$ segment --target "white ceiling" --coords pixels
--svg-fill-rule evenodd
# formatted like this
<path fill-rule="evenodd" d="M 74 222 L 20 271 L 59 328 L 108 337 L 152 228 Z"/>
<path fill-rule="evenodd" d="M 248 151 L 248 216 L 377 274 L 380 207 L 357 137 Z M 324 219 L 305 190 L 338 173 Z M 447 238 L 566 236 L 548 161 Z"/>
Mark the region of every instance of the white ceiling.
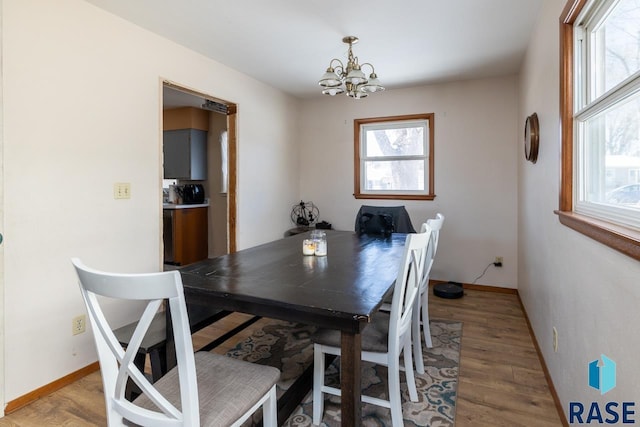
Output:
<path fill-rule="evenodd" d="M 442 82 L 513 74 L 518 72 L 542 0 L 339 0 L 85 0 L 90 3 L 297 97 L 304 98 L 322 96 L 317 82 L 332 58 L 346 59 L 347 46 L 341 41 L 344 36 L 355 35 L 361 40 L 353 49 L 360 62 L 371 62 L 383 85 L 390 89 Z"/>

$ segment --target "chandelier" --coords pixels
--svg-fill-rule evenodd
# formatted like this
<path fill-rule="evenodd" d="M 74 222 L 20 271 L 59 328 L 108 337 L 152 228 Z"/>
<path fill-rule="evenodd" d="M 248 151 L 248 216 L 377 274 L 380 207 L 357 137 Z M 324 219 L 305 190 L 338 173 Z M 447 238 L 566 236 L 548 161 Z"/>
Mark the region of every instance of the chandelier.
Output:
<path fill-rule="evenodd" d="M 319 85 L 323 87 L 322 93 L 330 96 L 345 93 L 350 97 L 357 99 L 364 98 L 370 93 L 381 91 L 385 89 L 380 83 L 375 72 L 373 65 L 370 63 L 358 64 L 358 57 L 354 57 L 352 50 L 352 45 L 358 42 L 359 38 L 352 36 L 347 36 L 342 39 L 343 42 L 349 45 L 348 52 L 348 57 L 346 66 L 337 58 L 332 59 L 325 73 L 319 81 Z M 368 79 L 362 69 L 365 65 L 371 67 L 371 73 Z M 334 67 L 335 61 L 339 64 Z"/>

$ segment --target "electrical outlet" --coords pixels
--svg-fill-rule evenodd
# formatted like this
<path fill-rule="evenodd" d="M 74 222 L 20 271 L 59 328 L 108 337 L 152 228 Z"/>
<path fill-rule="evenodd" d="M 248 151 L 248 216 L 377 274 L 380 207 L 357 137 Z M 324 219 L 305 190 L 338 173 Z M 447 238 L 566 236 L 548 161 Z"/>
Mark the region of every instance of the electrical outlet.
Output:
<path fill-rule="evenodd" d="M 74 317 L 72 320 L 72 333 L 73 335 L 77 335 L 85 332 L 86 330 L 86 316 L 85 314 Z"/>
<path fill-rule="evenodd" d="M 554 326 L 552 330 L 553 330 L 553 346 L 554 352 L 557 352 L 558 350 L 558 332 L 555 326 Z"/>
<path fill-rule="evenodd" d="M 115 183 L 114 186 L 114 198 L 117 199 L 130 199 L 131 195 L 131 190 L 130 183 Z"/>
<path fill-rule="evenodd" d="M 503 257 L 499 256 L 496 256 L 493 264 L 497 267 L 502 267 L 503 265 Z"/>

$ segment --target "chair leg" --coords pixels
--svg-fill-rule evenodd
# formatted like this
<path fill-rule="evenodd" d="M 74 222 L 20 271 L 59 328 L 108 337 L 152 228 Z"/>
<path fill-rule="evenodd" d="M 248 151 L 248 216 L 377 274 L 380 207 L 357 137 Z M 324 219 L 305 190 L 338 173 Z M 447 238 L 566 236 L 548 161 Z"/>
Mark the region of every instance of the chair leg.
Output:
<path fill-rule="evenodd" d="M 415 363 L 416 371 L 420 374 L 425 374 L 424 365 L 422 351 L 421 339 L 420 322 L 420 305 L 421 299 L 419 295 L 416 299 L 416 305 L 413 310 L 412 317 L 412 325 L 411 338 L 413 342 L 413 348 Z M 405 364 L 405 369 L 407 366 Z"/>
<path fill-rule="evenodd" d="M 278 427 L 277 412 L 277 403 L 276 386 L 274 385 L 269 392 L 269 396 L 267 400 L 263 403 L 263 427 Z"/>
<path fill-rule="evenodd" d="M 412 369 L 413 365 L 411 349 L 411 340 L 408 338 L 403 351 L 404 355 L 405 371 L 406 380 L 410 398 L 411 402 L 417 402 L 418 400 L 417 390 L 415 382 L 415 378 L 414 373 Z"/>
<path fill-rule="evenodd" d="M 390 360 L 388 368 L 389 398 L 392 422 L 392 427 L 403 427 L 402 402 L 400 389 L 399 366 L 399 361 L 396 356 L 395 360 Z M 410 372 L 411 368 L 406 368 L 405 372 Z"/>
<path fill-rule="evenodd" d="M 421 303 L 422 309 L 422 322 L 425 339 L 425 343 L 427 348 L 431 348 L 433 347 L 430 329 L 429 315 L 428 306 L 428 288 L 423 294 Z"/>
<path fill-rule="evenodd" d="M 325 355 L 322 350 L 322 346 L 318 344 L 314 344 L 314 372 L 313 395 L 313 425 L 319 425 L 323 417 L 324 405 L 322 389 L 324 385 L 325 365 Z"/>

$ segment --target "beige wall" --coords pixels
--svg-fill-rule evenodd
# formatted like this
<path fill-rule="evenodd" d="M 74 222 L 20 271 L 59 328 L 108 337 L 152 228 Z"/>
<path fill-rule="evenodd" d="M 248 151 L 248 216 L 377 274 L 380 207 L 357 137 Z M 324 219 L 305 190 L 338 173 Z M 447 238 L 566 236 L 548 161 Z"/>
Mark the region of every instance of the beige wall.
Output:
<path fill-rule="evenodd" d="M 520 81 L 521 96 L 518 123 L 523 127 L 526 115 L 537 112 L 540 122 L 540 149 L 537 164 L 526 163 L 519 154 L 518 278 L 519 291 L 566 414 L 570 400 L 583 402 L 587 409 L 592 401 L 639 401 L 640 373 L 637 356 L 640 351 L 640 336 L 634 329 L 640 322 L 640 312 L 637 307 L 640 300 L 640 263 L 592 240 L 560 224 L 553 211 L 558 208 L 558 190 L 560 165 L 559 88 L 559 45 L 558 22 L 565 0 L 546 0 L 529 46 Z M 599 358 L 602 353 L 616 361 L 618 374 L 617 387 L 604 396 L 587 385 L 587 363 Z M 557 327 L 559 335 L 558 353 L 554 353 L 552 343 L 552 326 Z"/>
<path fill-rule="evenodd" d="M 517 271 L 517 198 L 517 161 L 521 151 L 517 121 L 517 82 L 515 76 L 490 79 L 458 82 L 405 89 L 389 90 L 358 101 L 342 96 L 305 102 L 301 122 L 300 178 L 302 199 L 313 201 L 320 209 L 321 219 L 331 222 L 335 228 L 353 230 L 356 213 L 361 205 L 405 205 L 415 228 L 440 211 L 446 218 L 432 278 L 471 283 L 496 256 L 504 256 L 504 268 L 490 267 L 478 283 L 515 288 Z M 404 201 L 356 200 L 353 196 L 354 153 L 353 120 L 357 118 L 378 117 L 435 112 L 435 201 Z"/>
<path fill-rule="evenodd" d="M 161 82 L 163 78 L 238 104 L 238 248 L 243 248 L 280 237 L 289 226 L 289 209 L 298 197 L 298 152 L 295 135 L 298 101 L 274 89 L 79 0 L 24 0 L 3 2 L 4 154 L 5 252 L 5 303 L 2 310 L 5 323 L 5 398 L 7 402 L 96 361 L 91 333 L 71 336 L 71 318 L 85 312 L 69 258 L 79 255 L 88 265 L 125 272 L 144 272 L 160 270 L 162 256 L 161 229 Z M 131 200 L 113 200 L 114 182 L 131 182 Z M 130 319 L 129 309 L 110 307 L 110 311 L 124 323 Z M 262 208 L 261 221 L 255 221 L 255 208 Z"/>

